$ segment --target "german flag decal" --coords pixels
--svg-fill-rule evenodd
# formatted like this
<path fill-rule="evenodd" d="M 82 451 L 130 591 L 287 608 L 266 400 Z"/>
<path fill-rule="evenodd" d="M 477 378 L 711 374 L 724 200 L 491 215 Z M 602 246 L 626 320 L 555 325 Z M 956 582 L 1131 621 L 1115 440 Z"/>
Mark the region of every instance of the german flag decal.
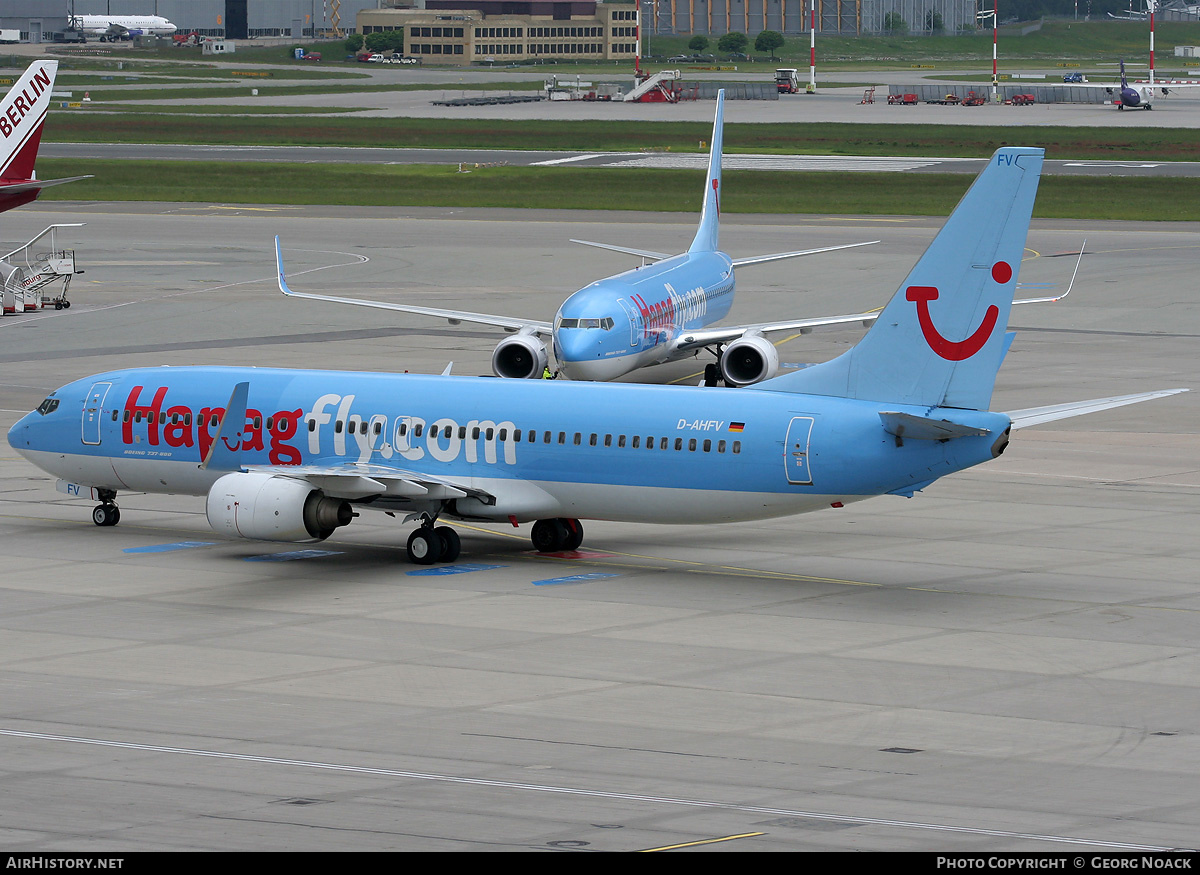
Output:
<path fill-rule="evenodd" d="M 742 432 L 744 429 L 744 422 L 731 422 L 729 428 L 729 432 Z"/>

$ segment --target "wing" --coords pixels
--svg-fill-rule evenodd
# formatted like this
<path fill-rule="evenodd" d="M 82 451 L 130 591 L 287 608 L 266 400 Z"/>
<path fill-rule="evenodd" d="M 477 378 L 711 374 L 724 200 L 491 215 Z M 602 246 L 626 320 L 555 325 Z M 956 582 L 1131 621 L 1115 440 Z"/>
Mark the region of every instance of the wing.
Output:
<path fill-rule="evenodd" d="M 552 335 L 552 324 L 548 322 L 437 308 L 433 308 L 296 292 L 291 290 L 286 282 L 279 239 L 276 235 L 277 276 L 280 290 L 287 296 L 328 302 L 404 312 L 446 319 L 452 326 L 467 322 L 497 327 L 512 332 L 524 331 L 531 334 Z"/>
<path fill-rule="evenodd" d="M 1186 387 L 1173 389 L 1075 402 L 1006 412 L 1012 422 L 1012 428 L 1017 429 L 1081 415 L 1092 413 L 1189 391 Z"/>
<path fill-rule="evenodd" d="M 863 242 L 796 251 L 743 258 L 733 260 L 734 268 L 780 260 L 846 249 L 875 244 L 881 241 L 867 241 Z"/>
<path fill-rule="evenodd" d="M 323 491 L 327 496 L 353 501 L 376 499 L 384 509 L 470 497 L 476 498 L 487 504 L 493 504 L 495 499 L 492 494 L 466 484 L 419 472 L 377 464 L 348 464 L 329 466 L 310 465 L 290 466 L 254 465 L 244 466 L 242 470 L 302 480 Z"/>

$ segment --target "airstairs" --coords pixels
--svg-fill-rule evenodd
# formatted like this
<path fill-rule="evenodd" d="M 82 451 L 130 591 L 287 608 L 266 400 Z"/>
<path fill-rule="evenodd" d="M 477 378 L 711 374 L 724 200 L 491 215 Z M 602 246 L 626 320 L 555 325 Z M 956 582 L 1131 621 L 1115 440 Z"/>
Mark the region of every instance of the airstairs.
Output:
<path fill-rule="evenodd" d="M 640 82 L 621 98 L 626 102 L 676 102 L 677 96 L 675 89 L 670 83 L 681 78 L 680 70 L 663 70 L 648 77 Z"/>
<path fill-rule="evenodd" d="M 86 223 L 52 224 L 24 245 L 0 257 L 0 287 L 2 294 L 4 315 L 24 313 L 51 306 L 58 310 L 71 307 L 67 295 L 72 276 L 83 271 L 76 268 L 74 250 L 58 248 L 59 229 L 80 227 Z"/>

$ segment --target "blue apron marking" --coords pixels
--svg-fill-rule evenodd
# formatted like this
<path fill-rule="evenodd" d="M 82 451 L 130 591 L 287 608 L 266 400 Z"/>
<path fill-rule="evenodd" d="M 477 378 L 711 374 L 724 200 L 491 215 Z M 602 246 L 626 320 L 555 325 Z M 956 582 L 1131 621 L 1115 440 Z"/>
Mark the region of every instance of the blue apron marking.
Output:
<path fill-rule="evenodd" d="M 122 552 L 129 553 L 160 553 L 199 547 L 212 546 L 215 542 L 184 541 L 175 543 L 148 546 L 144 547 L 126 548 Z"/>
<path fill-rule="evenodd" d="M 556 578 L 533 581 L 533 585 L 540 586 L 570 584 L 582 582 L 590 580 L 611 578 L 618 577 L 618 574 L 597 572 L 583 574 Z"/>
<path fill-rule="evenodd" d="M 465 573 L 502 568 L 502 565 L 493 565 L 465 563 L 410 571 L 404 573 L 410 576 L 434 576 Z"/>
<path fill-rule="evenodd" d="M 245 557 L 245 561 L 287 561 L 322 557 L 336 555 L 341 555 L 341 551 L 330 551 L 310 549 Z"/>

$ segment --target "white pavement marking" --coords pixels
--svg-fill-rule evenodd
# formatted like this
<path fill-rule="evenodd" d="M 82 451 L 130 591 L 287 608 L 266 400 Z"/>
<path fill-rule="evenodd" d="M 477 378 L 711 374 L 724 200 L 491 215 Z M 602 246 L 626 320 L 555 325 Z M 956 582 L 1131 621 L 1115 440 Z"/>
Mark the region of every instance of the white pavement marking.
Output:
<path fill-rule="evenodd" d="M 427 781 L 596 798 L 640 803 L 728 810 L 755 815 L 785 816 L 866 825 L 992 836 L 1001 838 L 1040 841 L 1135 851 L 1167 851 L 1180 849 L 1171 847 L 983 828 L 855 816 L 796 809 L 756 806 L 674 797 L 624 793 L 402 770 L 196 749 L 1 729 L 0 736 L 52 742 L 63 742 L 196 757 L 232 760 L 262 764 L 340 772 L 398 777 Z"/>

